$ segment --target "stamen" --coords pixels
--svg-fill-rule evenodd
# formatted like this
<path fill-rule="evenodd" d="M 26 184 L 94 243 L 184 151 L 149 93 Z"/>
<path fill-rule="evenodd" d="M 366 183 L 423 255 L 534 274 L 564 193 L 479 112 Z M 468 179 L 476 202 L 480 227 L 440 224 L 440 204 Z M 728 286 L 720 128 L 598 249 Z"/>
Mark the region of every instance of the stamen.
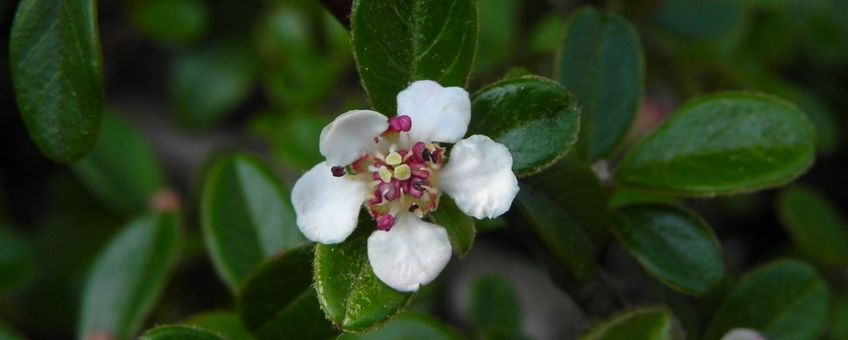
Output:
<path fill-rule="evenodd" d="M 335 166 L 331 168 L 331 172 L 334 177 L 341 177 L 345 175 L 345 170 L 343 167 L 339 166 Z"/>
<path fill-rule="evenodd" d="M 411 128 L 411 117 L 404 115 L 400 116 L 392 117 L 389 121 L 389 130 L 391 131 L 408 132 Z"/>
<path fill-rule="evenodd" d="M 409 166 L 405 164 L 398 166 L 394 169 L 394 177 L 400 180 L 406 180 L 410 178 L 411 176 L 411 170 Z"/>
<path fill-rule="evenodd" d="M 385 159 L 386 163 L 392 166 L 396 166 L 402 163 L 403 158 L 402 157 L 398 152 L 391 152 Z"/>
<path fill-rule="evenodd" d="M 394 216 L 390 215 L 381 215 L 383 216 L 379 216 L 376 220 L 377 224 L 377 229 L 384 231 L 388 231 L 393 227 L 395 220 Z"/>
<path fill-rule="evenodd" d="M 421 207 L 416 203 L 412 203 L 409 208 L 408 211 L 410 212 L 414 212 Z"/>
<path fill-rule="evenodd" d="M 379 169 L 379 176 L 382 181 L 386 183 L 390 182 L 392 179 L 392 173 L 387 167 L 383 166 L 382 165 Z"/>

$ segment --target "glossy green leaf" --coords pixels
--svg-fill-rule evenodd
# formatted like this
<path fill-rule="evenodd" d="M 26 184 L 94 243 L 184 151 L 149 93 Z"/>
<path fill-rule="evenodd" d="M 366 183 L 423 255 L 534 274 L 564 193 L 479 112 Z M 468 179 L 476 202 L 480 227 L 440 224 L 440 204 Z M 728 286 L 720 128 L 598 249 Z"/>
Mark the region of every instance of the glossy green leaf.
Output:
<path fill-rule="evenodd" d="M 82 301 L 81 315 L 78 328 L 78 338 L 85 338 L 92 333 L 127 339 L 135 334 L 158 299 L 165 286 L 166 281 L 176 263 L 179 251 L 180 233 L 176 214 L 167 213 L 146 215 L 129 223 L 105 248 L 94 263 L 85 286 Z"/>
<path fill-rule="evenodd" d="M 187 125 L 204 127 L 214 124 L 244 100 L 253 88 L 257 75 L 257 62 L 250 45 L 243 42 L 222 42 L 181 56 L 175 61 L 170 81 L 171 104 L 178 118 Z"/>
<path fill-rule="evenodd" d="M 585 279 L 591 276 L 595 271 L 597 262 L 595 258 L 599 249 L 599 242 L 604 236 L 610 224 L 610 215 L 607 209 L 608 197 L 594 173 L 584 164 L 569 158 L 565 158 L 543 173 L 522 180 L 519 184 L 521 188 L 517 198 L 517 207 L 535 233 L 560 262 L 564 263 L 578 277 Z"/>
<path fill-rule="evenodd" d="M 812 339 L 818 336 L 825 324 L 828 308 L 829 294 L 826 284 L 814 268 L 802 262 L 794 260 L 781 260 L 761 267 L 746 275 L 730 293 L 715 313 L 706 331 L 705 340 L 719 339 L 732 328 L 747 328 L 759 330 L 767 339 Z"/>
<path fill-rule="evenodd" d="M 167 326 L 161 326 L 150 330 L 140 337 L 143 340 L 224 340 L 225 338 L 215 333 L 196 326 L 180 325 L 171 325 Z"/>
<path fill-rule="evenodd" d="M 683 339 L 682 335 L 675 330 L 674 317 L 670 311 L 663 307 L 652 307 L 650 308 L 642 308 L 625 311 L 599 323 L 590 329 L 587 333 L 580 337 L 581 340 L 622 340 L 633 339 L 660 340 Z"/>
<path fill-rule="evenodd" d="M 508 147 L 513 157 L 513 171 L 520 176 L 525 176 L 541 171 L 550 166 L 567 153 L 570 148 L 577 140 L 580 117 L 576 103 L 562 86 L 545 78 L 534 76 L 524 76 L 500 81 L 484 88 L 474 95 L 472 101 L 472 118 L 469 128 L 469 134 L 484 134 Z"/>
<path fill-rule="evenodd" d="M 193 325 L 220 335 L 224 338 L 235 340 L 249 340 L 254 339 L 253 335 L 246 329 L 238 315 L 232 312 L 226 311 L 215 311 L 198 314 L 185 321 L 186 324 Z"/>
<path fill-rule="evenodd" d="M 429 316 L 410 313 L 401 313 L 387 323 L 382 327 L 365 333 L 355 334 L 346 333 L 340 336 L 338 340 L 384 340 L 407 339 L 457 340 L 465 338 L 462 335 L 441 322 Z"/>
<path fill-rule="evenodd" d="M 384 0 L 356 0 L 351 15 L 352 43 L 360 76 L 373 108 L 389 116 L 396 112 L 396 97 L 411 81 L 426 79 L 433 80 L 444 86 L 465 86 L 471 70 L 477 46 L 478 24 L 476 0 L 414 0 L 406 1 Z"/>
<path fill-rule="evenodd" d="M 561 84 L 573 93 L 581 109 L 582 116 L 580 130 L 581 141 L 579 150 L 582 156 L 592 161 L 608 156 L 622 140 L 630 127 L 639 108 L 643 89 L 644 68 L 641 47 L 635 30 L 627 20 L 616 14 L 600 12 L 590 8 L 577 11 L 568 22 L 564 39 L 555 68 Z"/>
<path fill-rule="evenodd" d="M 461 257 L 465 256 L 471 248 L 476 236 L 475 221 L 460 210 L 451 198 L 443 195 L 439 200 L 439 208 L 429 215 L 434 223 L 444 227 L 447 231 L 454 253 Z"/>
<path fill-rule="evenodd" d="M 777 212 L 784 227 L 802 252 L 810 256 L 823 264 L 830 266 L 848 265 L 848 227 L 836 206 L 819 193 L 809 188 L 796 187 L 783 190 L 777 200 Z"/>
<path fill-rule="evenodd" d="M 471 318 L 476 330 L 485 334 L 495 334 L 520 335 L 521 329 L 521 310 L 515 292 L 509 282 L 503 278 L 496 276 L 487 276 L 476 280 L 471 289 Z"/>
<path fill-rule="evenodd" d="M 42 0 L 25 0 L 20 2 L 12 27 L 9 45 L 10 68 L 18 106 L 31 137 L 44 155 L 57 162 L 72 162 L 81 158 L 89 151 L 96 141 L 104 107 L 104 94 L 101 71 L 102 60 L 97 29 L 96 0 L 68 1 Z"/>
<path fill-rule="evenodd" d="M 669 205 L 679 205 L 680 201 L 678 197 L 665 195 L 658 193 L 624 189 L 617 189 L 610 198 L 610 208 L 615 209 L 629 205 L 649 203 L 661 203 Z"/>
<path fill-rule="evenodd" d="M 681 107 L 655 131 L 633 149 L 621 162 L 615 176 L 618 183 L 632 188 L 666 192 L 686 196 L 707 196 L 745 192 L 781 185 L 794 179 L 808 169 L 813 160 L 815 139 L 812 126 L 796 107 L 777 98 L 760 94 L 739 92 L 729 92 L 700 97 Z"/>
<path fill-rule="evenodd" d="M 375 276 L 367 256 L 367 238 L 376 228 L 371 220 L 361 217 L 357 229 L 344 243 L 333 245 L 316 244 L 314 264 L 315 286 L 321 306 L 328 318 L 339 328 L 347 332 L 361 332 L 375 328 L 402 310 L 408 303 L 412 294 L 399 292 L 387 286 Z"/>
<path fill-rule="evenodd" d="M 144 35 L 161 42 L 183 44 L 193 42 L 202 36 L 208 29 L 210 21 L 210 16 L 204 2 L 200 0 L 147 0 L 133 3 L 131 12 L 134 26 Z"/>
<path fill-rule="evenodd" d="M 128 122 L 112 114 L 107 114 L 104 118 L 102 128 L 96 144 L 89 154 L 73 166 L 75 172 L 90 191 L 98 197 L 104 203 L 125 214 L 136 214 L 146 210 L 154 193 L 165 186 L 165 180 L 159 164 L 150 146 L 139 132 Z"/>
<path fill-rule="evenodd" d="M 272 171 L 258 159 L 246 154 L 237 154 L 218 159 L 207 173 L 202 194 L 201 217 L 205 241 L 218 273 L 231 289 L 235 291 L 243 279 L 262 261 L 285 250 L 294 248 L 303 243 L 303 239 L 295 223 L 295 215 L 289 201 L 289 194 L 282 186 Z"/>
<path fill-rule="evenodd" d="M 647 204 L 627 206 L 617 210 L 616 227 L 617 235 L 625 247 L 640 263 L 646 271 L 671 288 L 690 294 L 697 295 L 705 294 L 717 285 L 724 276 L 724 269 L 720 246 L 710 227 L 697 215 L 684 209 L 666 205 Z"/>
<path fill-rule="evenodd" d="M 28 279 L 34 273 L 33 249 L 29 242 L 16 233 L 2 226 L 2 222 L 0 222 L 0 293 L 8 292 L 15 289 Z"/>
<path fill-rule="evenodd" d="M 292 250 L 261 265 L 246 279 L 239 291 L 237 302 L 237 310 L 245 327 L 259 339 L 315 339 L 328 338 L 337 333 L 322 312 L 312 285 L 312 270 L 311 266 L 312 256 L 311 247 L 306 246 Z"/>

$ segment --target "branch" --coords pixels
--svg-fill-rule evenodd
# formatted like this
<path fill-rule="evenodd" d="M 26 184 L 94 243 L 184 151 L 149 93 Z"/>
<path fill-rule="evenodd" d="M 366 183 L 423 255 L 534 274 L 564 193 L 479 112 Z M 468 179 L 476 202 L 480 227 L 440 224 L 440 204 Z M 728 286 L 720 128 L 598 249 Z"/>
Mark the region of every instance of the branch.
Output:
<path fill-rule="evenodd" d="M 326 9 L 330 11 L 333 16 L 346 28 L 350 31 L 350 16 L 352 8 L 353 0 L 320 0 L 320 1 Z"/>

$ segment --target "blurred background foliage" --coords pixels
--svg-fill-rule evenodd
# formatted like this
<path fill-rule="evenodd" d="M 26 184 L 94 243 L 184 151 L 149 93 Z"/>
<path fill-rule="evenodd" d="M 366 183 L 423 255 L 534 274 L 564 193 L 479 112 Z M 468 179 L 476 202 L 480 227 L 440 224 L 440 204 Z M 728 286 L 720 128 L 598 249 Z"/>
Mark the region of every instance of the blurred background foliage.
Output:
<path fill-rule="evenodd" d="M 87 157 L 69 168 L 44 159 L 29 138 L 17 110 L 9 78 L 7 52 L 0 54 L 0 221 L 0 318 L 11 327 L 0 326 L 0 338 L 18 332 L 35 339 L 71 338 L 76 332 L 85 279 L 105 245 L 128 222 L 173 192 L 184 210 L 182 246 L 158 303 L 142 321 L 145 329 L 156 324 L 180 322 L 201 311 L 234 309 L 234 303 L 226 284 L 217 277 L 204 247 L 199 217 L 202 180 L 215 155 L 247 148 L 269 163 L 288 188 L 302 171 L 321 160 L 316 145 L 322 127 L 341 111 L 369 107 L 354 67 L 347 30 L 316 1 L 288 0 L 104 0 L 98 5 L 108 110 L 97 145 Z M 848 0 L 641 0 L 635 1 L 481 0 L 479 47 L 469 92 L 500 78 L 516 66 L 549 77 L 561 43 L 565 19 L 580 5 L 603 7 L 619 12 L 636 26 L 644 50 L 646 70 L 645 94 L 639 115 L 618 154 L 647 133 L 688 97 L 722 90 L 747 89 L 772 93 L 797 103 L 816 126 L 818 157 L 812 169 L 800 180 L 802 187 L 684 203 L 708 220 L 722 243 L 729 281 L 768 259 L 784 256 L 806 258 L 823 272 L 834 295 L 827 336 L 833 339 L 848 339 L 848 243 L 837 237 L 823 254 L 815 241 L 807 238 L 812 228 L 824 235 L 848 234 L 845 217 L 848 205 L 848 151 L 845 147 L 848 94 Z M 417 296 L 412 311 L 429 313 L 465 333 L 494 338 L 528 336 L 575 337 L 591 318 L 574 311 L 557 316 L 577 320 L 552 326 L 543 322 L 527 322 L 537 312 L 518 306 L 516 292 L 528 283 L 509 274 L 485 276 L 469 285 L 468 271 L 452 270 Z M 705 327 L 693 309 L 711 309 L 708 295 L 692 306 L 690 299 L 651 282 L 619 245 L 603 247 L 604 275 L 630 305 L 660 300 L 672 307 L 686 330 Z M 533 259 L 537 251 L 533 242 L 513 242 L 526 236 L 520 223 L 508 218 L 480 224 L 476 250 L 483 262 L 497 260 L 488 249 L 522 259 Z M 7 46 L 16 0 L 0 0 L 0 41 Z M 677 200 L 624 192 L 614 197 L 612 202 Z M 456 313 L 456 296 L 471 300 L 468 314 Z M 406 313 L 393 322 L 418 324 L 424 317 Z"/>

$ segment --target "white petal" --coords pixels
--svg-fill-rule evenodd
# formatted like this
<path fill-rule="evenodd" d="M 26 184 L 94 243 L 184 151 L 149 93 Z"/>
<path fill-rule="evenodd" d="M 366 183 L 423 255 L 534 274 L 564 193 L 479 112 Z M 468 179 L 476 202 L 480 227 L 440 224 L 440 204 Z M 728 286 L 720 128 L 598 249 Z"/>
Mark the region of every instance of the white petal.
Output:
<path fill-rule="evenodd" d="M 459 141 L 466 134 L 471 114 L 471 107 L 469 95 L 465 90 L 459 87 L 450 87 L 446 88 L 433 81 L 428 80 L 414 81 L 409 87 L 399 93 L 397 97 L 398 115 L 406 115 L 411 118 L 412 124 L 409 135 L 413 141 L 426 141 L 452 143 Z"/>
<path fill-rule="evenodd" d="M 360 208 L 367 194 L 367 186 L 365 182 L 345 177 L 335 177 L 331 175 L 330 167 L 323 161 L 314 167 L 297 180 L 292 191 L 292 201 L 297 217 L 297 224 L 303 234 L 310 240 L 326 244 L 332 244 L 342 242 L 352 233 L 356 226 Z"/>
<path fill-rule="evenodd" d="M 427 284 L 437 277 L 451 259 L 451 247 L 446 231 L 443 227 L 423 221 L 411 214 L 402 213 L 397 216 L 395 224 L 389 232 L 377 230 L 368 237 L 368 255 L 370 263 L 376 276 L 393 289 L 406 292 L 417 291 L 420 285 Z"/>
<path fill-rule="evenodd" d="M 508 211 L 519 189 L 517 179 L 511 169 L 513 161 L 509 150 L 503 145 L 492 140 L 488 137 L 481 135 L 474 135 L 457 143 L 453 148 L 447 163 L 439 174 L 439 187 L 454 199 L 460 209 L 465 213 L 478 219 L 496 217 Z"/>
<path fill-rule="evenodd" d="M 766 339 L 763 335 L 758 332 L 754 330 L 743 328 L 736 328 L 731 330 L 720 339 L 723 340 L 764 340 Z"/>
<path fill-rule="evenodd" d="M 343 113 L 321 131 L 319 149 L 330 166 L 345 166 L 355 161 L 363 155 L 372 151 L 376 145 L 374 138 L 385 132 L 388 126 L 388 119 L 383 115 L 377 112 L 368 110 L 354 110 Z"/>

